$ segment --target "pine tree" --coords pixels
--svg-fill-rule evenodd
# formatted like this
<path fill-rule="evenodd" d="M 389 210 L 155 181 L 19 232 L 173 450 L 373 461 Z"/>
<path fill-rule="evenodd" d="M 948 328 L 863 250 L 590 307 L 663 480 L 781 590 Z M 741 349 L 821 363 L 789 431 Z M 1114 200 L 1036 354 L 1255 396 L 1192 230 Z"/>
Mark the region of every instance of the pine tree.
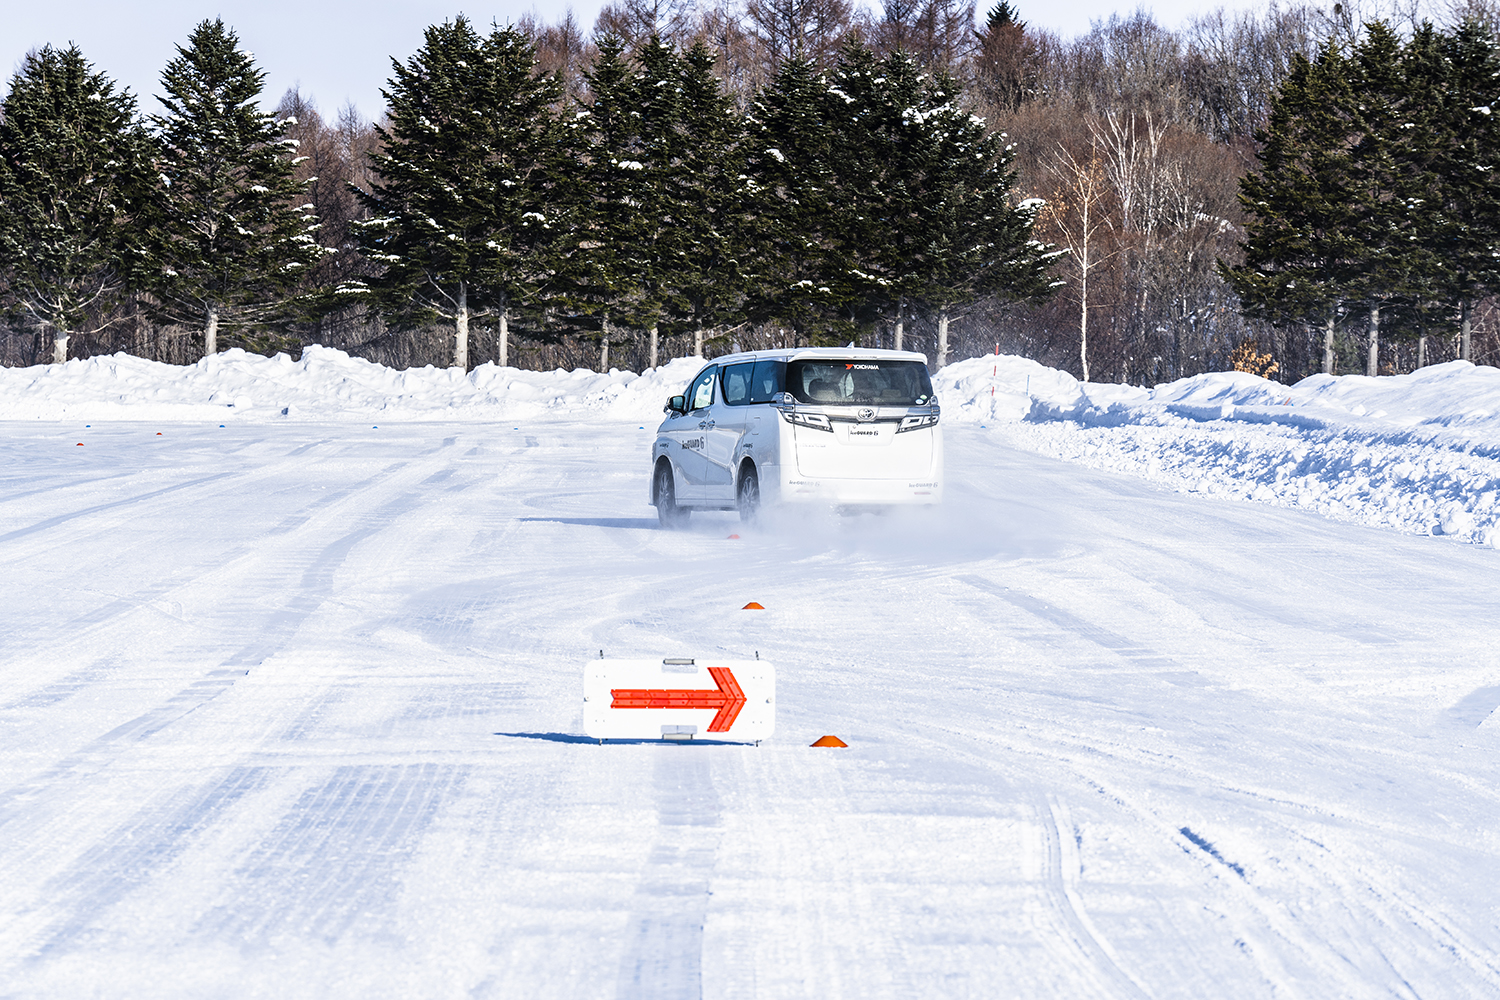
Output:
<path fill-rule="evenodd" d="M 1429 279 L 1441 265 L 1425 235 L 1433 220 L 1432 207 L 1423 196 L 1431 193 L 1424 184 L 1426 176 L 1412 164 L 1429 141 L 1416 121 L 1425 115 L 1407 86 L 1405 57 L 1400 40 L 1389 26 L 1379 21 L 1366 25 L 1366 35 L 1356 47 L 1351 62 L 1349 116 L 1357 132 L 1348 160 L 1354 224 L 1349 236 L 1357 243 L 1356 256 L 1360 265 L 1345 284 L 1350 296 L 1367 310 L 1367 376 L 1378 375 L 1381 309 L 1389 304 L 1398 307 L 1423 300 L 1431 287 Z"/>
<path fill-rule="evenodd" d="M 593 237 L 597 266 L 613 275 L 613 294 L 603 296 L 591 306 L 596 314 L 650 332 L 650 364 L 657 364 L 659 330 L 664 324 L 693 330 L 695 355 L 703 352 L 705 336 L 728 319 L 742 297 L 735 250 L 745 235 L 739 141 L 743 127 L 714 72 L 715 56 L 701 43 L 682 55 L 654 37 L 638 50 L 631 68 L 607 40 L 590 85 L 593 93 L 588 160 L 592 179 L 589 211 L 600 227 Z"/>
<path fill-rule="evenodd" d="M 1500 172 L 1492 168 L 1500 159 L 1500 106 L 1493 106 L 1496 79 L 1500 79 L 1500 54 L 1493 34 L 1477 21 L 1466 20 L 1450 33 L 1438 34 L 1429 24 L 1419 29 L 1406 47 L 1405 79 L 1416 128 L 1406 130 L 1415 140 L 1409 160 L 1422 201 L 1417 210 L 1424 239 L 1434 263 L 1429 294 L 1448 314 L 1458 316 L 1461 358 L 1470 358 L 1472 313 L 1479 300 L 1500 290 L 1500 263 L 1494 248 L 1500 245 Z"/>
<path fill-rule="evenodd" d="M 127 290 L 129 275 L 139 261 L 134 237 L 147 190 L 146 140 L 135 118 L 135 98 L 92 68 L 75 45 L 60 51 L 49 46 L 26 56 L 0 109 L 0 267 L 20 310 L 53 334 L 55 363 L 66 361 L 69 338 L 93 320 L 92 333 L 109 323 L 112 310 Z"/>
<path fill-rule="evenodd" d="M 592 98 L 591 106 L 577 113 L 572 141 L 578 162 L 578 185 L 573 188 L 574 224 L 563 266 L 558 302 L 566 313 L 565 324 L 596 336 L 601 350 L 600 370 L 607 370 L 612 326 L 656 308 L 645 300 L 643 254 L 638 244 L 643 232 L 643 206 L 650 199 L 654 178 L 648 178 L 637 114 L 638 73 L 625 54 L 623 40 L 608 34 L 597 39 L 598 54 L 591 72 L 584 75 Z"/>
<path fill-rule="evenodd" d="M 673 312 L 681 312 L 675 280 L 691 240 L 684 218 L 688 147 L 691 141 L 685 127 L 684 63 L 672 47 L 653 34 L 635 53 L 636 71 L 628 75 L 628 83 L 609 96 L 624 99 L 628 127 L 615 133 L 614 143 L 597 147 L 596 155 L 633 163 L 627 188 L 631 193 L 632 225 L 619 257 L 624 266 L 623 279 L 634 292 L 621 318 L 637 329 L 652 331 L 653 342 L 661 323 Z"/>
<path fill-rule="evenodd" d="M 845 309 L 852 323 L 867 323 L 878 315 L 895 317 L 898 343 L 905 310 L 921 291 L 913 270 L 920 265 L 915 257 L 926 220 L 917 217 L 922 207 L 916 196 L 929 152 L 912 111 L 919 111 L 923 101 L 923 77 L 903 54 L 881 61 L 858 41 L 845 44 L 829 80 L 835 196 L 830 199 L 836 219 L 831 229 L 837 248 L 835 258 L 846 272 L 838 284 L 847 289 Z"/>
<path fill-rule="evenodd" d="M 1032 239 L 1035 205 L 1011 206 L 1014 173 L 1003 135 L 988 132 L 984 122 L 961 109 L 958 83 L 944 74 L 923 74 L 909 56 L 899 50 L 878 61 L 860 48 L 846 48 L 830 92 L 847 104 L 836 125 L 841 251 L 856 297 L 867 304 L 866 311 L 894 304 L 899 317 L 903 302 L 919 303 L 935 315 L 938 331 L 937 368 L 946 363 L 948 325 L 958 309 L 982 297 L 1012 302 L 1048 295 L 1051 251 Z"/>
<path fill-rule="evenodd" d="M 837 204 L 839 185 L 833 165 L 836 159 L 834 116 L 843 114 L 842 101 L 830 94 L 827 82 L 809 60 L 788 59 L 754 103 L 745 147 L 750 209 L 760 226 L 755 246 L 745 254 L 749 293 L 746 308 L 752 321 L 781 323 L 811 344 L 833 344 L 857 330 L 847 317 L 856 294 L 848 283 L 853 271 L 840 257 Z"/>
<path fill-rule="evenodd" d="M 218 20 L 201 22 L 162 73 L 164 115 L 151 118 L 159 133 L 159 188 L 156 220 L 149 234 L 150 253 L 156 273 L 149 285 L 164 319 L 202 328 L 205 357 L 217 352 L 221 330 L 255 349 L 275 346 L 277 338 L 255 332 L 284 308 L 284 293 L 322 253 L 313 236 L 315 224 L 301 186 L 292 179 L 293 142 L 285 138 L 285 125 L 257 107 L 265 77 L 233 32 Z"/>
<path fill-rule="evenodd" d="M 388 125 L 376 128 L 385 150 L 374 158 L 378 179 L 362 197 L 372 217 L 358 226 L 361 248 L 383 271 L 378 277 L 344 286 L 344 294 L 369 294 L 399 323 L 440 317 L 454 322 L 454 366 L 467 369 L 469 324 L 476 316 L 497 315 L 504 343 L 512 310 L 535 307 L 556 272 L 559 237 L 571 229 L 557 192 L 567 184 L 564 131 L 554 112 L 562 90 L 556 78 L 538 73 L 533 45 L 514 28 L 497 29 L 483 39 L 463 16 L 427 29 L 423 47 L 404 64 L 393 60 L 394 75 L 385 94 L 390 107 Z"/>
<path fill-rule="evenodd" d="M 980 297 L 1000 303 L 1042 300 L 1052 293 L 1051 265 L 1058 253 L 1032 237 L 1040 202 L 1012 204 L 1015 175 L 1012 152 L 1003 133 L 987 131 L 986 123 L 961 109 L 957 83 L 945 74 L 934 77 L 921 118 L 932 162 L 922 195 L 927 221 L 917 274 L 925 286 L 921 297 L 938 318 L 938 368 L 946 364 L 948 319 Z"/>
<path fill-rule="evenodd" d="M 695 332 L 695 353 L 702 354 L 705 329 L 717 329 L 740 315 L 746 293 L 742 254 L 757 236 L 755 221 L 748 212 L 744 151 L 744 122 L 714 71 L 716 56 L 701 42 L 688 51 L 680 63 L 683 76 L 683 128 L 686 140 L 674 198 L 680 241 L 670 280 L 675 293 L 677 317 Z"/>
<path fill-rule="evenodd" d="M 1239 296 L 1246 313 L 1280 324 L 1299 323 L 1323 329 L 1324 372 L 1333 373 L 1335 324 L 1353 290 L 1364 258 L 1357 234 L 1356 202 L 1351 151 L 1358 136 L 1348 57 L 1335 45 L 1328 45 L 1312 61 L 1298 55 L 1274 97 L 1266 127 L 1257 133 L 1259 167 L 1240 180 L 1240 202 L 1246 214 L 1243 264 L 1219 268 Z"/>
<path fill-rule="evenodd" d="M 975 62 L 976 82 L 983 93 L 994 103 L 1013 112 L 1031 95 L 1035 88 L 1037 42 L 1026 32 L 1027 23 L 1018 19 L 1018 10 L 1006 0 L 1001 0 L 986 15 L 984 28 L 977 33 L 978 51 Z"/>

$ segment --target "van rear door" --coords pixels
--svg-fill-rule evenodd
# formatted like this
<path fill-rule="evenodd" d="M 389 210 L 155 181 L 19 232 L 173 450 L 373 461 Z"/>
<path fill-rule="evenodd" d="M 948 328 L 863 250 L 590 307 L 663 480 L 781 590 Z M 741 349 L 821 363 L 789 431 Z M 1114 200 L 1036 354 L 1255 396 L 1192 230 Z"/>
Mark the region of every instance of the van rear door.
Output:
<path fill-rule="evenodd" d="M 928 428 L 898 434 L 900 418 L 862 422 L 857 419 L 830 419 L 831 432 L 804 426 L 795 426 L 794 433 L 798 470 L 801 475 L 813 478 L 897 479 L 925 478 L 929 473 L 933 456 L 933 430 Z"/>
<path fill-rule="evenodd" d="M 878 479 L 927 478 L 934 455 L 933 429 L 928 426 L 901 432 L 902 421 L 914 407 L 925 411 L 935 403 L 926 364 L 913 360 L 807 358 L 788 362 L 785 385 L 799 403 L 819 407 L 829 420 L 829 429 L 799 424 L 793 428 L 798 473 L 815 478 Z"/>

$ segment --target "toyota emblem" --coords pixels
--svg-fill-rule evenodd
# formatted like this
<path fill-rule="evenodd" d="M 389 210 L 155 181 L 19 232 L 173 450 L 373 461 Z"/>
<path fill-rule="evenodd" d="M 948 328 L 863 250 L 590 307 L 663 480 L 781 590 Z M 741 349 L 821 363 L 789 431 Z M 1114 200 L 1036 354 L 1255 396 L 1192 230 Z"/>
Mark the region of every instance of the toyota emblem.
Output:
<path fill-rule="evenodd" d="M 876 416 L 876 409 L 869 407 L 865 407 L 857 410 L 856 415 L 859 422 L 870 422 L 874 420 Z"/>

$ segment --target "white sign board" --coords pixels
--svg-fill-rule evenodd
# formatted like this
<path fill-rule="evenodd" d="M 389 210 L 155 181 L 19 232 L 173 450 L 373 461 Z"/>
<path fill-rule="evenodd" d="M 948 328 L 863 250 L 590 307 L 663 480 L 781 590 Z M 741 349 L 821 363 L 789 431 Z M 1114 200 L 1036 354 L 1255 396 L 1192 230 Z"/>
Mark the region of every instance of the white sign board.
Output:
<path fill-rule="evenodd" d="M 587 662 L 584 678 L 584 730 L 589 737 L 599 739 L 701 739 L 755 742 L 770 737 L 775 725 L 775 669 L 766 661 L 668 659 L 660 660 L 596 660 Z"/>

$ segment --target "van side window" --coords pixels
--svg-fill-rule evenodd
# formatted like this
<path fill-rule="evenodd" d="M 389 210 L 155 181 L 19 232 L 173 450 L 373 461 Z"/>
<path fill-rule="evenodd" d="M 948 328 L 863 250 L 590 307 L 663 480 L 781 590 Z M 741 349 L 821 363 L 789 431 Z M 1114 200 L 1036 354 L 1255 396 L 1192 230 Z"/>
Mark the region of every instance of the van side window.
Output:
<path fill-rule="evenodd" d="M 689 411 L 696 410 L 710 406 L 713 400 L 713 387 L 719 368 L 715 365 L 708 368 L 697 377 L 689 390 Z"/>
<path fill-rule="evenodd" d="M 743 405 L 750 402 L 751 381 L 754 365 L 748 362 L 729 366 L 723 369 L 722 386 L 723 402 L 728 405 Z"/>
<path fill-rule="evenodd" d="M 786 362 L 767 359 L 755 361 L 751 381 L 748 403 L 769 403 L 777 393 L 784 391 Z"/>

